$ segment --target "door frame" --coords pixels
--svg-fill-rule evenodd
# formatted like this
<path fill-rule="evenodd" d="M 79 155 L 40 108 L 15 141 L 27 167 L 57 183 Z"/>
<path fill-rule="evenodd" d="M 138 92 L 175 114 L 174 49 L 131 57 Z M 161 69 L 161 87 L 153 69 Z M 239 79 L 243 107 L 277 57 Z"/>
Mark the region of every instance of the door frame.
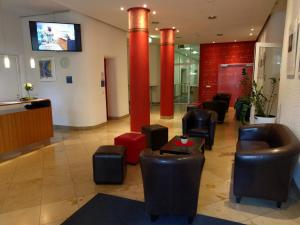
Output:
<path fill-rule="evenodd" d="M 270 48 L 282 48 L 282 44 L 276 43 L 269 43 L 257 42 L 255 45 L 254 62 L 254 71 L 253 78 L 256 82 L 257 81 L 258 73 L 259 61 L 259 57 L 260 49 L 261 47 Z"/>

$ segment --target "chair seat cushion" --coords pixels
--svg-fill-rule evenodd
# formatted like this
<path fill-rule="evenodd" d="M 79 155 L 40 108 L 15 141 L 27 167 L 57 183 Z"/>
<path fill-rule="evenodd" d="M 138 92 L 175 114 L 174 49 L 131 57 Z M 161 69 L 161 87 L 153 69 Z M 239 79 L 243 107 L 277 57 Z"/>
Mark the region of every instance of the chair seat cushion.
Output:
<path fill-rule="evenodd" d="M 250 150 L 259 150 L 266 149 L 270 148 L 270 146 L 267 142 L 261 141 L 238 141 L 237 144 L 237 151 Z"/>
<path fill-rule="evenodd" d="M 189 135 L 192 136 L 199 136 L 204 137 L 202 136 L 207 136 L 209 135 L 209 131 L 208 128 L 204 127 L 202 127 L 200 128 L 190 129 L 189 131 Z"/>

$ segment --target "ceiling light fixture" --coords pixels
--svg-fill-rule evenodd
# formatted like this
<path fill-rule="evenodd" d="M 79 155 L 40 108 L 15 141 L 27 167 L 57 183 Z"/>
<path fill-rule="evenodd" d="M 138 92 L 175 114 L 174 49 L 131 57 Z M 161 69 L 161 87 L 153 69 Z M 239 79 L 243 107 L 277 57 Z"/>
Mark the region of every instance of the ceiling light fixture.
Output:
<path fill-rule="evenodd" d="M 160 29 L 156 27 L 155 30 L 156 31 L 158 31 Z"/>
<path fill-rule="evenodd" d="M 6 56 L 8 55 L 4 56 L 4 67 L 7 69 L 11 68 L 10 67 L 10 60 L 8 56 Z"/>
<path fill-rule="evenodd" d="M 213 44 L 217 42 L 213 41 L 212 44 L 213 42 Z"/>
<path fill-rule="evenodd" d="M 249 29 L 252 31 L 254 31 L 254 28 Z"/>
<path fill-rule="evenodd" d="M 191 50 L 191 48 L 190 47 L 186 47 L 183 49 L 187 50 Z"/>
<path fill-rule="evenodd" d="M 198 54 L 198 51 L 194 51 L 196 50 L 192 51 L 192 54 Z"/>
<path fill-rule="evenodd" d="M 175 27 L 174 25 L 172 28 L 173 30 L 177 28 Z"/>
<path fill-rule="evenodd" d="M 249 33 L 250 36 L 254 36 L 253 35 L 252 31 L 251 33 Z"/>
<path fill-rule="evenodd" d="M 176 32 L 179 33 L 179 29 L 177 29 Z"/>
<path fill-rule="evenodd" d="M 156 15 L 156 11 L 153 11 L 152 14 L 155 15 Z"/>
<path fill-rule="evenodd" d="M 120 10 L 123 11 L 124 11 L 125 8 L 124 7 L 120 7 Z"/>
<path fill-rule="evenodd" d="M 147 4 L 144 4 L 143 7 L 146 8 L 147 8 Z"/>
<path fill-rule="evenodd" d="M 208 16 L 209 21 L 210 20 L 213 20 L 217 18 L 217 16 Z"/>
<path fill-rule="evenodd" d="M 237 42 L 237 40 L 234 40 L 234 42 Z"/>

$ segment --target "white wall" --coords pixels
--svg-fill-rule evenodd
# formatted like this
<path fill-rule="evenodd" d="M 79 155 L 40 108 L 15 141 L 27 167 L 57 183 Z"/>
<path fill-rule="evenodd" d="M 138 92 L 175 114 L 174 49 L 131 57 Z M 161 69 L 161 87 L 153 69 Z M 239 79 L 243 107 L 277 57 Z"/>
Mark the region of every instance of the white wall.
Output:
<path fill-rule="evenodd" d="M 288 0 L 286 19 L 285 26 L 283 47 L 280 84 L 278 110 L 280 123 L 286 124 L 288 126 L 293 130 L 300 140 L 300 119 L 299 115 L 300 107 L 300 80 L 296 75 L 295 79 L 287 79 L 287 60 L 288 44 L 289 28 L 292 23 L 299 18 L 300 14 L 300 0 Z M 300 158 L 299 160 L 298 167 L 296 168 L 295 181 L 300 189 Z"/>
<path fill-rule="evenodd" d="M 17 95 L 21 95 L 20 91 L 22 82 L 21 78 L 24 77 L 24 68 L 23 63 L 24 51 L 22 29 L 22 24 L 20 18 L 14 15 L 8 13 L 4 11 L 0 10 L 0 55 L 8 55 L 11 61 L 12 68 L 8 69 L 4 69 L 3 59 L 1 56 L 0 67 L 0 88 L 2 89 L 0 99 L 1 101 L 6 100 L 17 100 Z M 19 86 L 19 90 L 15 87 Z M 13 77 L 15 79 L 10 79 Z"/>
<path fill-rule="evenodd" d="M 34 84 L 35 88 L 34 94 L 39 97 L 44 98 L 48 98 L 52 99 L 54 124 L 68 126 L 81 127 L 94 126 L 106 122 L 106 104 L 105 89 L 100 87 L 101 77 L 101 73 L 104 73 L 104 58 L 107 57 L 115 60 L 116 69 L 112 76 L 115 82 L 113 87 L 108 88 L 115 96 L 114 101 L 110 105 L 115 109 L 114 116 L 120 117 L 128 114 L 129 110 L 128 106 L 127 45 L 126 32 L 112 27 L 90 18 L 74 12 L 67 12 L 53 15 L 27 18 L 23 19 L 23 25 L 25 52 L 26 72 L 26 79 Z M 30 35 L 28 21 L 35 20 L 53 22 L 62 22 L 77 23 L 81 24 L 82 38 L 82 47 L 83 51 L 78 53 L 33 52 L 31 49 Z M 37 60 L 44 57 L 53 57 L 55 62 L 55 68 L 57 80 L 54 82 L 43 82 L 39 81 L 39 76 L 38 61 L 36 70 L 29 68 L 29 57 L 33 57 Z M 60 65 L 62 58 L 67 58 L 70 63 L 69 68 L 64 68 Z M 66 84 L 65 77 L 68 75 L 73 76 L 73 84 Z M 118 106 L 114 107 L 113 103 Z"/>
<path fill-rule="evenodd" d="M 283 41 L 283 34 L 285 22 L 286 6 L 286 4 L 287 0 L 279 0 L 275 6 L 269 19 L 258 39 L 259 42 L 272 43 L 282 43 Z"/>
<path fill-rule="evenodd" d="M 150 92 L 151 99 L 153 103 L 159 103 L 160 101 L 160 46 L 161 45 L 152 43 L 149 47 L 149 56 L 150 76 L 150 88 L 151 94 Z"/>

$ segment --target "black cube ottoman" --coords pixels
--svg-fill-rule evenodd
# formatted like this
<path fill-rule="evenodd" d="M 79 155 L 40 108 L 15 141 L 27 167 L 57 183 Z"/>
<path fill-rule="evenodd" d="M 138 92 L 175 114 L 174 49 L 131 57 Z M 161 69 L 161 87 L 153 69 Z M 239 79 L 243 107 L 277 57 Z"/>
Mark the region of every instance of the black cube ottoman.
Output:
<path fill-rule="evenodd" d="M 164 145 L 168 142 L 168 128 L 161 125 L 156 124 L 152 125 L 142 126 L 142 132 L 146 137 L 146 139 L 147 147 L 152 149 L 153 150 L 158 150 Z"/>
<path fill-rule="evenodd" d="M 94 182 L 97 184 L 122 184 L 126 174 L 126 165 L 125 154 L 126 148 L 123 146 L 119 146 L 107 145 L 105 146 L 100 146 L 94 154 L 93 157 L 93 170 Z"/>

